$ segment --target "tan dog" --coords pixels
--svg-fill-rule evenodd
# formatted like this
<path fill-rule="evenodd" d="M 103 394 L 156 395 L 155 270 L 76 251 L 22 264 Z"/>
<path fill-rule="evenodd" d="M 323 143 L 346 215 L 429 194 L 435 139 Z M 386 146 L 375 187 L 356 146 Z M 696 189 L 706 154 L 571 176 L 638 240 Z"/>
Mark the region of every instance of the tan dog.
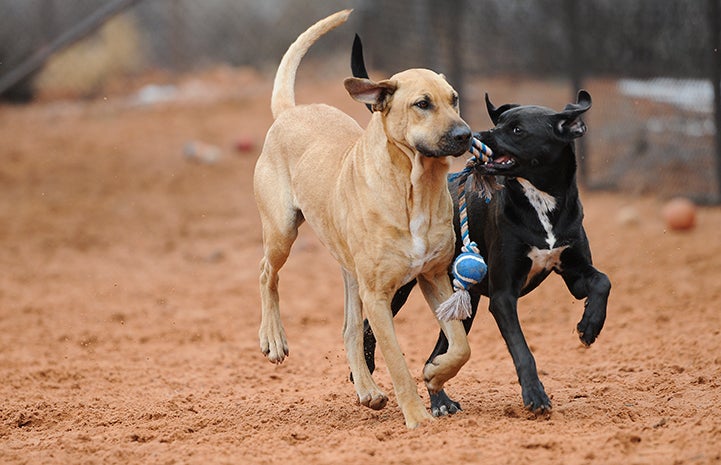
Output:
<path fill-rule="evenodd" d="M 354 99 L 373 106 L 375 111 L 365 132 L 349 115 L 324 104 L 294 105 L 294 78 L 302 56 L 319 37 L 346 21 L 350 11 L 346 9 L 318 22 L 297 38 L 282 59 L 274 83 L 271 106 L 275 121 L 269 130 L 254 175 L 255 195 L 262 222 L 264 257 L 261 262 L 262 319 L 259 333 L 261 350 L 271 362 L 281 363 L 289 352 L 279 312 L 278 273 L 286 261 L 301 222 L 307 221 L 341 266 L 345 285 L 344 343 L 360 404 L 376 409 L 384 408 L 388 398 L 372 379 L 363 354 L 363 312 L 370 322 L 389 370 L 399 404 L 409 428 L 417 427 L 421 421 L 432 418 L 422 403 L 394 332 L 390 302 L 398 288 L 415 277 L 433 310 L 453 293 L 447 272 L 454 250 L 455 237 L 452 227 L 452 202 L 447 187 L 448 155 L 458 156 L 470 149 L 471 130 L 458 114 L 458 95 L 440 74 L 421 69 L 407 70 L 379 83 L 357 78 L 345 79 L 345 87 Z M 461 321 L 438 322 L 449 340 L 449 350 L 425 366 L 424 379 L 430 392 L 438 392 L 469 358 L 470 351 Z"/>

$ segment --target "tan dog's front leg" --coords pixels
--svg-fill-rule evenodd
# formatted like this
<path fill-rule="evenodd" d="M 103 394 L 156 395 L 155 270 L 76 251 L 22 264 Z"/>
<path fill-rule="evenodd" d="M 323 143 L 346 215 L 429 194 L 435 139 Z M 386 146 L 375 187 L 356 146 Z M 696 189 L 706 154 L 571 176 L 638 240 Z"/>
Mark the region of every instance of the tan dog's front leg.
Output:
<path fill-rule="evenodd" d="M 418 393 L 416 384 L 409 371 L 395 334 L 390 307 L 390 298 L 380 298 L 376 295 L 366 292 L 361 294 L 366 315 L 373 331 L 388 368 L 393 384 L 395 393 L 405 419 L 406 426 L 410 429 L 416 428 L 424 421 L 432 420 L 433 416 L 426 410 Z"/>
<path fill-rule="evenodd" d="M 435 393 L 441 390 L 446 381 L 454 377 L 470 357 L 470 348 L 465 330 L 460 320 L 443 321 L 437 320 L 448 341 L 448 349 L 446 353 L 438 355 L 424 367 L 424 379 L 429 392 Z M 429 278 L 418 276 L 418 282 L 426 300 L 433 311 L 450 296 L 453 291 L 445 270 L 442 274 Z"/>
<path fill-rule="evenodd" d="M 344 269 L 343 274 L 345 290 L 344 320 L 343 335 L 347 357 L 351 370 L 353 380 L 360 404 L 378 411 L 385 407 L 389 397 L 376 385 L 365 361 L 363 342 L 363 327 L 362 306 L 358 291 L 357 279 Z"/>

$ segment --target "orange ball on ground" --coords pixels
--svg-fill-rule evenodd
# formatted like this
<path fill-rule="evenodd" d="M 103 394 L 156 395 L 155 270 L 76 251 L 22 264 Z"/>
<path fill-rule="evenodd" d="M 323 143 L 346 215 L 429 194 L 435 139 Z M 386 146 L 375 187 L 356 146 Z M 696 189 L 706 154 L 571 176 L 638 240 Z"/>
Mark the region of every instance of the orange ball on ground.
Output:
<path fill-rule="evenodd" d="M 679 197 L 672 199 L 665 204 L 662 209 L 662 216 L 667 226 L 673 230 L 687 230 L 691 229 L 695 226 L 696 218 L 696 206 L 691 200 Z"/>

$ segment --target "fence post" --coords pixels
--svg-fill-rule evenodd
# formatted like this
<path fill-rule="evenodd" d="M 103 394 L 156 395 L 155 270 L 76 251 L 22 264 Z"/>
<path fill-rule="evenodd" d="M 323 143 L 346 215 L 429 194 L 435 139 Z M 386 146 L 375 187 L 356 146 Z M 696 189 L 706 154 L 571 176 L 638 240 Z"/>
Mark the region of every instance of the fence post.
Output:
<path fill-rule="evenodd" d="M 464 36 L 462 29 L 466 19 L 463 13 L 467 10 L 464 0 L 456 0 L 447 5 L 446 21 L 448 43 L 446 45 L 446 49 L 449 54 L 449 80 L 461 97 L 464 95 L 465 80 L 463 62 L 463 58 L 460 45 Z"/>
<path fill-rule="evenodd" d="M 578 0 L 565 0 L 565 7 L 566 29 L 569 46 L 567 61 L 568 70 L 572 88 L 572 98 L 574 102 L 578 92 L 583 86 L 583 74 L 584 58 L 581 43 L 581 34 L 579 26 Z M 588 171 L 586 158 L 588 153 L 587 148 L 586 138 L 583 137 L 576 140 L 576 145 L 577 159 L 579 167 L 579 181 L 582 186 L 588 188 Z"/>
<path fill-rule="evenodd" d="M 186 23 L 183 8 L 181 4 L 181 0 L 171 0 L 170 9 L 171 26 L 169 35 L 171 62 L 170 64 L 175 71 L 187 71 L 188 67 L 188 56 L 186 36 L 187 32 Z"/>
<path fill-rule="evenodd" d="M 713 203 L 717 203 L 721 202 L 721 9 L 719 6 L 719 0 L 709 0 L 709 23 L 711 43 L 709 44 L 712 55 L 710 76 L 713 88 L 714 100 L 715 143 L 716 173 L 716 198 L 712 199 Z"/>

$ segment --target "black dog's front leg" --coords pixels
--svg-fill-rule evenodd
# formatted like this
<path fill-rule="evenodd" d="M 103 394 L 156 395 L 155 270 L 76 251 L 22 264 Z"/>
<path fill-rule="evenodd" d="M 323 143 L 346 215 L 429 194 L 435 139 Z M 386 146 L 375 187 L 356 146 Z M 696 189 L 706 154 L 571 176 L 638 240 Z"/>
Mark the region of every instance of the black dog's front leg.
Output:
<path fill-rule="evenodd" d="M 586 278 L 586 287 L 588 290 L 588 296 L 585 302 L 584 312 L 581 320 L 577 326 L 579 337 L 587 347 L 594 342 L 602 329 L 605 323 L 608 299 L 611 287 L 611 282 L 607 276 L 594 268 L 592 274 Z"/>
<path fill-rule="evenodd" d="M 537 413 L 550 411 L 551 403 L 538 376 L 535 360 L 527 344 L 521 328 L 517 313 L 517 297 L 508 292 L 494 291 L 490 300 L 490 311 L 494 317 L 514 362 L 519 382 L 521 386 L 524 405 L 530 410 Z"/>
<path fill-rule="evenodd" d="M 607 276 L 592 266 L 590 247 L 583 231 L 583 238 L 575 247 L 566 250 L 561 257 L 563 270 L 561 275 L 571 294 L 577 299 L 586 299 L 582 318 L 576 327 L 580 340 L 584 345 L 589 346 L 596 340 L 605 323 L 608 299 L 611 287 L 611 282 Z"/>
<path fill-rule="evenodd" d="M 586 299 L 582 318 L 576 327 L 580 339 L 584 345 L 589 346 L 596 340 L 605 323 L 608 299 L 611 287 L 611 282 L 605 274 L 589 265 L 582 270 L 564 272 L 562 276 L 571 294 L 577 299 Z"/>

